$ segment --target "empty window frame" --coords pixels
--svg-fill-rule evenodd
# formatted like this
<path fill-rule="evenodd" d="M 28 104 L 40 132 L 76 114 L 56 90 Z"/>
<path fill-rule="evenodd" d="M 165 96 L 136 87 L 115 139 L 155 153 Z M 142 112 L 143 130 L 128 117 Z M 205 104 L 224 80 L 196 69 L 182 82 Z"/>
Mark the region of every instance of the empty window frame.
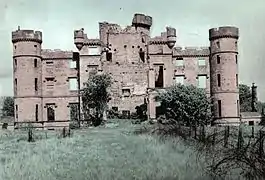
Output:
<path fill-rule="evenodd" d="M 76 77 L 72 77 L 70 78 L 69 79 L 69 90 L 72 91 L 78 90 L 78 79 Z"/>
<path fill-rule="evenodd" d="M 218 100 L 218 116 L 221 117 L 222 117 L 222 107 L 221 100 Z"/>
<path fill-rule="evenodd" d="M 38 113 L 39 115 L 38 110 L 38 104 L 36 104 L 35 107 L 35 120 L 38 121 Z"/>
<path fill-rule="evenodd" d="M 36 69 L 37 65 L 37 59 L 34 59 L 34 66 Z"/>
<path fill-rule="evenodd" d="M 198 88 L 203 88 L 203 89 L 207 88 L 207 75 L 198 75 Z"/>
<path fill-rule="evenodd" d="M 237 100 L 237 115 L 240 116 L 240 107 L 239 100 Z"/>
<path fill-rule="evenodd" d="M 179 76 L 175 76 L 175 84 L 178 85 L 176 84 L 180 84 L 184 85 L 185 81 L 185 76 L 183 75 L 177 75 Z"/>
<path fill-rule="evenodd" d="M 54 77 L 46 77 L 45 79 L 47 83 L 46 82 L 47 89 L 53 89 L 54 85 Z"/>
<path fill-rule="evenodd" d="M 49 60 L 50 61 L 46 61 L 46 65 L 51 66 L 55 63 L 54 62 Z"/>
<path fill-rule="evenodd" d="M 112 53 L 111 52 L 107 52 L 106 55 L 107 62 L 108 61 L 110 61 L 111 63 L 112 59 Z"/>
<path fill-rule="evenodd" d="M 129 97 L 131 93 L 130 94 L 130 89 L 128 88 L 124 89 L 122 89 L 122 95 L 125 97 Z"/>
<path fill-rule="evenodd" d="M 72 58 L 70 61 L 69 59 L 69 65 L 70 69 L 75 69 L 77 66 L 76 60 L 75 62 Z"/>
<path fill-rule="evenodd" d="M 14 59 L 14 71 L 18 70 L 17 69 L 17 59 Z"/>
<path fill-rule="evenodd" d="M 179 67 L 183 67 L 184 65 L 184 59 L 182 58 L 176 58 L 175 62 L 175 66 Z"/>
<path fill-rule="evenodd" d="M 140 48 L 139 55 L 140 58 L 143 63 L 145 62 L 145 52 L 141 49 L 143 48 Z"/>
<path fill-rule="evenodd" d="M 118 112 L 118 107 L 114 106 L 112 108 L 113 111 Z"/>
<path fill-rule="evenodd" d="M 219 88 L 221 85 L 221 75 L 219 74 L 217 74 L 217 84 Z"/>
<path fill-rule="evenodd" d="M 35 91 L 38 91 L 38 78 L 35 78 Z"/>
<path fill-rule="evenodd" d="M 16 95 L 17 93 L 17 78 L 15 78 L 14 83 L 14 89 Z"/>
<path fill-rule="evenodd" d="M 15 113 L 16 115 L 15 116 L 17 120 L 18 118 L 18 105 L 15 105 Z"/>
<path fill-rule="evenodd" d="M 238 74 L 236 74 L 236 85 L 238 88 Z"/>
<path fill-rule="evenodd" d="M 69 103 L 70 113 L 70 121 L 78 121 L 79 117 L 79 103 Z"/>
<path fill-rule="evenodd" d="M 47 120 L 50 121 L 55 121 L 55 104 L 53 103 L 49 104 L 46 104 L 47 110 Z"/>
<path fill-rule="evenodd" d="M 164 66 L 162 65 L 155 65 L 155 87 L 158 88 L 163 88 L 164 86 Z"/>
<path fill-rule="evenodd" d="M 220 48 L 220 42 L 218 40 L 216 43 L 217 48 Z"/>
<path fill-rule="evenodd" d="M 198 59 L 198 66 L 206 66 L 206 60 L 204 59 Z"/>
<path fill-rule="evenodd" d="M 220 64 L 220 55 L 217 55 L 217 64 Z"/>

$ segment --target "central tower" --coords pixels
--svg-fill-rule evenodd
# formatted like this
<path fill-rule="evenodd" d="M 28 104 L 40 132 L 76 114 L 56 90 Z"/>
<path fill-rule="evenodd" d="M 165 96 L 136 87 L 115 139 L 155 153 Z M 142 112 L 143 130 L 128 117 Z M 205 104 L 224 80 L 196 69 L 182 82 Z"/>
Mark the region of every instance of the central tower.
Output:
<path fill-rule="evenodd" d="M 216 122 L 219 124 L 228 124 L 235 125 L 239 124 L 240 120 L 239 99 L 238 76 L 238 58 L 237 60 L 238 51 L 237 44 L 239 36 L 239 28 L 227 26 L 225 27 L 214 28 L 209 30 L 210 50 L 210 68 L 211 94 L 214 106 L 213 111 L 215 123 Z"/>

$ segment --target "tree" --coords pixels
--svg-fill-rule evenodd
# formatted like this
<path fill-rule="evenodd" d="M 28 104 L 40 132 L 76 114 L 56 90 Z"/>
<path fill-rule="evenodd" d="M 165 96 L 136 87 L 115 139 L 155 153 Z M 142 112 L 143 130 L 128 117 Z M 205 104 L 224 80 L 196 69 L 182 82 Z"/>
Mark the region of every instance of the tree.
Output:
<path fill-rule="evenodd" d="M 243 112 L 250 112 L 251 110 L 252 95 L 251 91 L 251 87 L 248 86 L 244 84 L 239 84 L 239 93 L 240 107 L 240 111 Z"/>
<path fill-rule="evenodd" d="M 107 74 L 92 74 L 89 78 L 85 84 L 84 82 L 84 87 L 81 92 L 83 111 L 85 119 L 90 120 L 94 126 L 98 126 L 102 123 L 103 119 L 103 115 L 104 113 L 107 109 L 107 104 L 110 99 L 110 94 L 107 89 L 111 86 L 111 76 Z"/>
<path fill-rule="evenodd" d="M 205 90 L 198 88 L 192 85 L 185 86 L 185 85 L 178 84 L 165 89 L 166 90 L 157 94 L 156 100 L 161 102 L 161 111 L 168 119 L 170 118 L 179 123 L 188 126 L 195 126 L 200 125 L 202 126 L 208 124 L 212 121 L 211 114 L 211 104 L 210 99 L 208 99 L 206 95 Z"/>
<path fill-rule="evenodd" d="M 3 97 L 2 106 L 2 116 L 4 117 L 11 116 L 9 117 L 14 117 L 14 98 L 9 96 L 5 96 L 7 97 Z"/>
<path fill-rule="evenodd" d="M 239 84 L 239 91 L 240 107 L 240 111 L 243 112 L 250 112 L 252 109 L 252 104 L 251 106 L 252 100 L 252 96 L 251 87 L 244 84 Z M 256 107 L 258 112 L 260 113 L 262 112 L 262 108 L 265 108 L 265 103 L 260 101 L 257 101 Z"/>

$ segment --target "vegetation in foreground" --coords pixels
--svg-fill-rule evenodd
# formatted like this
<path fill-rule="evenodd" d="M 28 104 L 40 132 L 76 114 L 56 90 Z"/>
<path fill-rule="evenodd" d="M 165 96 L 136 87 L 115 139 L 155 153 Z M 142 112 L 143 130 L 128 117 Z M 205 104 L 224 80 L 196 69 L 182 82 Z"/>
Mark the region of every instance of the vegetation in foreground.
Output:
<path fill-rule="evenodd" d="M 192 150 L 186 147 L 183 142 L 171 139 L 163 141 L 159 140 L 156 136 L 146 135 L 137 135 L 132 132 L 137 126 L 125 123 L 118 124 L 108 123 L 103 127 L 99 127 L 83 130 L 75 130 L 70 138 L 58 138 L 55 132 L 36 131 L 34 134 L 37 141 L 30 143 L 27 142 L 27 131 L 17 131 L 13 132 L 5 131 L 1 131 L 0 160 L 0 179 L 10 179 L 14 180 L 21 179 L 26 180 L 39 179 L 37 180 L 56 179 L 77 179 L 75 180 L 87 179 L 112 180 L 110 179 L 120 180 L 141 179 L 145 180 L 182 179 L 208 179 L 201 175 L 204 173 L 202 164 L 195 164 L 196 160 Z"/>

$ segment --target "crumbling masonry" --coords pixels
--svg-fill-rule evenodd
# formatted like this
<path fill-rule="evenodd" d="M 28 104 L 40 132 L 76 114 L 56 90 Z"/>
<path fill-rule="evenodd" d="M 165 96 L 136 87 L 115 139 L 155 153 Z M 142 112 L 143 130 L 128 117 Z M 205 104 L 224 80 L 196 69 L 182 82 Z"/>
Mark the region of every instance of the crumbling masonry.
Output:
<path fill-rule="evenodd" d="M 105 22 L 99 22 L 99 39 L 88 39 L 83 29 L 74 31 L 74 42 L 79 52 L 42 49 L 42 32 L 30 30 L 17 30 L 12 32 L 13 54 L 15 113 L 15 124 L 22 122 L 35 122 L 41 127 L 47 128 L 52 127 L 64 127 L 69 125 L 71 108 L 77 108 L 80 101 L 78 94 L 84 83 L 92 72 L 107 72 L 113 77 L 113 83 L 111 89 L 112 98 L 109 103 L 109 108 L 113 109 L 128 115 L 135 111 L 136 106 L 147 103 L 149 119 L 155 119 L 159 113 L 159 103 L 154 101 L 155 89 L 162 89 L 175 83 L 192 84 L 205 89 L 207 94 L 212 96 L 215 105 L 213 109 L 214 116 L 221 123 L 239 123 L 239 105 L 237 43 L 239 36 L 238 27 L 222 27 L 209 30 L 210 47 L 175 47 L 176 39 L 176 28 L 166 27 L 166 32 L 162 32 L 160 36 L 150 38 L 150 29 L 152 25 L 152 17 L 141 14 L 135 14 L 132 21 L 132 25 L 123 29 L 118 25 Z"/>

